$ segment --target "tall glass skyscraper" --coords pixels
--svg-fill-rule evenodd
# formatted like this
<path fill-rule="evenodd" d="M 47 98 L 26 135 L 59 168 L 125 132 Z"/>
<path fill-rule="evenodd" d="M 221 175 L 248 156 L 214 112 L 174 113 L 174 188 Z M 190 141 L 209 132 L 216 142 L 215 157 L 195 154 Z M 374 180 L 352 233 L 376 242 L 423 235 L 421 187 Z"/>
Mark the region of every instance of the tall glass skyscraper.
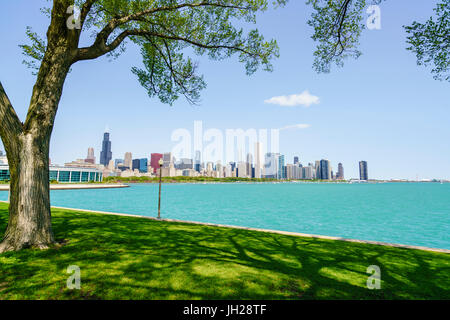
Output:
<path fill-rule="evenodd" d="M 330 180 L 331 178 L 331 168 L 329 160 L 323 159 L 321 160 L 320 161 L 320 179 L 325 180 Z"/>
<path fill-rule="evenodd" d="M 368 166 L 366 161 L 361 161 L 359 162 L 360 180 L 368 180 Z"/>
<path fill-rule="evenodd" d="M 336 177 L 338 179 L 344 179 L 344 169 L 342 163 L 339 163 L 338 166 L 338 171 Z"/>
<path fill-rule="evenodd" d="M 108 166 L 109 162 L 112 158 L 111 145 L 110 136 L 109 132 L 105 132 L 104 134 L 104 138 L 102 144 L 102 150 L 100 154 L 100 164 L 102 164 L 106 166 Z"/>
<path fill-rule="evenodd" d="M 280 179 L 285 179 L 286 177 L 285 159 L 284 155 L 277 154 L 278 159 L 278 163 L 277 178 Z"/>
<path fill-rule="evenodd" d="M 139 167 L 139 171 L 142 173 L 147 173 L 148 171 L 148 159 L 146 158 L 143 158 L 139 159 L 140 164 Z"/>

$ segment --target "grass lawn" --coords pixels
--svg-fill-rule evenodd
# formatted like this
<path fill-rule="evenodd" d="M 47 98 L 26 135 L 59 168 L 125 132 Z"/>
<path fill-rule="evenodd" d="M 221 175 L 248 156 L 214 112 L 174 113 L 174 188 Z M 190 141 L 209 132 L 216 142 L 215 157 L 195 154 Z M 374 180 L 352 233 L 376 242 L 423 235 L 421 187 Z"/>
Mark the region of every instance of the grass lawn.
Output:
<path fill-rule="evenodd" d="M 450 299 L 450 254 L 320 239 L 298 237 L 243 230 L 195 225 L 53 209 L 53 225 L 56 238 L 67 242 L 61 248 L 44 251 L 30 250 L 0 254 L 0 299 L 414 299 Z M 81 290 L 70 290 L 66 287 L 67 269 L 71 264 L 81 267 Z M 368 275 L 366 271 L 369 265 L 378 265 L 381 270 L 381 290 L 370 290 L 365 287 Z M 5 231 L 7 219 L 7 205 L 0 202 L 0 233 Z"/>

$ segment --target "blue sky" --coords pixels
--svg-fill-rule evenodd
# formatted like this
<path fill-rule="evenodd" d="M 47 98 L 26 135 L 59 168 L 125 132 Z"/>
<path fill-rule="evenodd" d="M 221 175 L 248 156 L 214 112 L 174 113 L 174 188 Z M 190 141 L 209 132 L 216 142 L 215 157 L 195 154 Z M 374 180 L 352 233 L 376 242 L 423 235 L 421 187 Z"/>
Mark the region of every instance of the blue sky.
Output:
<path fill-rule="evenodd" d="M 171 107 L 149 98 L 130 70 L 132 66 L 141 66 L 141 59 L 138 49 L 132 46 L 118 59 L 111 62 L 106 58 L 76 64 L 66 81 L 53 132 L 50 155 L 53 163 L 62 163 L 86 156 L 88 147 L 94 147 L 98 159 L 104 130 L 107 125 L 111 131 L 113 158 L 122 158 L 126 151 L 132 152 L 134 157 L 149 157 L 150 153 L 170 151 L 175 144 L 171 139 L 171 133 L 178 128 L 185 128 L 192 131 L 194 120 L 201 120 L 205 129 L 212 128 L 220 129 L 279 128 L 307 123 L 309 128 L 293 128 L 280 131 L 280 150 L 291 163 L 294 155 L 298 155 L 303 164 L 327 157 L 336 169 L 339 161 L 343 163 L 347 178 L 358 177 L 358 160 L 368 160 L 370 178 L 450 178 L 450 129 L 448 122 L 450 115 L 450 83 L 435 81 L 427 68 L 417 66 L 414 55 L 406 50 L 406 36 L 402 26 L 409 24 L 414 20 L 425 21 L 432 13 L 437 1 L 419 0 L 388 0 L 381 4 L 381 30 L 366 30 L 361 40 L 362 56 L 357 60 L 348 60 L 343 69 L 334 68 L 330 74 L 316 74 L 312 68 L 314 44 L 311 38 L 312 31 L 306 22 L 311 11 L 302 1 L 294 0 L 284 8 L 269 11 L 259 16 L 257 27 L 268 38 L 276 38 L 280 47 L 281 57 L 274 62 L 274 73 L 260 71 L 249 77 L 245 75 L 244 67 L 234 58 L 219 62 L 209 60 L 205 57 L 196 57 L 208 85 L 202 93 L 201 106 L 191 106 L 182 98 Z M 23 57 L 18 45 L 26 42 L 25 29 L 28 24 L 44 36 L 48 22 L 38 9 L 47 3 L 43 0 L 2 1 L 0 16 L 0 27 L 2 31 L 2 43 L 0 65 L 0 79 L 20 118 L 25 117 L 35 77 L 22 63 Z M 303 106 L 285 107 L 263 102 L 273 97 L 297 94 L 307 91 L 321 101 L 307 108 Z"/>

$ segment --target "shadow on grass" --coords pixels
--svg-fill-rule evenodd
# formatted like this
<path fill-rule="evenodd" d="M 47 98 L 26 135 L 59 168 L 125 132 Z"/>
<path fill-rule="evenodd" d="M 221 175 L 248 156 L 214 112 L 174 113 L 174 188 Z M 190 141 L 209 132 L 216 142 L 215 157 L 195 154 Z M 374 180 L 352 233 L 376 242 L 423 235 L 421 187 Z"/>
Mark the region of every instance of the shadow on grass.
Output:
<path fill-rule="evenodd" d="M 0 299 L 246 299 L 450 299 L 450 255 L 439 253 L 355 243 L 289 236 L 244 230 L 155 221 L 134 218 L 85 213 L 54 209 L 53 214 L 53 225 L 56 239 L 69 241 L 62 248 L 44 251 L 30 250 L 0 254 Z M 366 272 L 368 265 L 378 265 L 381 270 L 381 290 L 368 290 L 365 284 L 369 276 Z M 70 275 L 66 271 L 69 265 L 78 265 L 81 270 L 81 290 L 68 290 L 65 284 Z M 5 230 L 7 218 L 7 206 L 0 203 L 0 232 Z"/>

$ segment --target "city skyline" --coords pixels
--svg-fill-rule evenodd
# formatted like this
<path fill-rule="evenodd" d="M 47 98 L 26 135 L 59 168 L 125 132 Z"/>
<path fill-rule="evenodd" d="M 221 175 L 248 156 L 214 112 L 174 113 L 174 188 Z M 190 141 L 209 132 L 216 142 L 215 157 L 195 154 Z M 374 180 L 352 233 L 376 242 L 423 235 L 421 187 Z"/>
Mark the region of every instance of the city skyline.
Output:
<path fill-rule="evenodd" d="M 269 151 L 262 155 L 261 142 L 257 141 L 254 145 L 254 153 L 249 151 L 244 162 L 240 153 L 235 160 L 228 162 L 202 160 L 202 153 L 197 149 L 192 158 L 184 158 L 176 159 L 171 152 L 157 153 L 150 153 L 150 157 L 139 158 L 133 157 L 132 152 L 125 152 L 123 159 L 119 158 L 112 159 L 110 134 L 109 130 L 103 134 L 102 148 L 100 155 L 100 161 L 98 169 L 102 170 L 105 177 L 112 175 L 130 176 L 146 174 L 150 175 L 157 174 L 159 166 L 159 159 L 163 160 L 162 168 L 165 176 L 185 175 L 190 176 L 196 172 L 201 175 L 220 177 L 263 178 L 301 180 L 345 180 L 342 162 L 338 164 L 338 171 L 334 172 L 330 161 L 326 159 L 316 160 L 315 165 L 310 162 L 302 164 L 298 155 L 293 157 L 293 165 L 289 162 L 282 153 Z M 95 152 L 93 147 L 88 147 L 87 158 L 73 161 L 64 165 L 71 167 L 79 167 L 95 165 Z M 359 161 L 361 180 L 368 180 L 366 161 Z M 364 179 L 361 173 L 361 163 L 365 163 L 365 174 Z M 105 155 L 110 157 L 107 165 L 103 164 Z M 260 163 L 263 156 L 265 163 Z"/>
<path fill-rule="evenodd" d="M 334 68 L 330 74 L 318 75 L 311 68 L 314 44 L 310 37 L 312 32 L 305 22 L 311 13 L 310 8 L 299 2 L 290 2 L 287 7 L 276 11 L 269 10 L 258 22 L 257 26 L 268 38 L 275 37 L 280 45 L 280 58 L 274 62 L 274 73 L 259 72 L 249 78 L 233 58 L 218 65 L 200 57 L 194 57 L 208 82 L 208 88 L 202 92 L 201 105 L 193 107 L 180 98 L 171 109 L 156 99 L 149 99 L 129 69 L 140 61 L 138 50 L 130 45 L 127 54 L 110 63 L 105 58 L 95 64 L 83 63 L 74 67 L 65 86 L 51 142 L 50 155 L 53 163 L 63 163 L 72 159 L 85 157 L 86 141 L 101 134 L 104 126 L 109 124 L 115 135 L 113 151 L 118 155 L 130 151 L 138 157 L 148 156 L 140 150 L 171 150 L 171 133 L 178 128 L 191 128 L 194 120 L 202 119 L 206 126 L 223 130 L 227 128 L 282 128 L 280 135 L 280 148 L 289 160 L 297 153 L 304 159 L 336 159 L 343 163 L 348 177 L 359 177 L 358 161 L 365 158 L 370 164 L 370 177 L 380 179 L 395 178 L 399 179 L 434 178 L 450 179 L 450 170 L 441 170 L 450 166 L 450 151 L 446 147 L 450 134 L 446 121 L 450 115 L 448 83 L 435 81 L 429 73 L 429 69 L 416 66 L 415 56 L 405 50 L 405 36 L 402 26 L 410 24 L 413 19 L 424 21 L 432 14 L 436 1 L 418 2 L 411 6 L 408 0 L 381 3 L 382 25 L 380 30 L 365 31 L 361 40 L 361 48 L 364 54 L 356 61 L 347 60 L 344 69 Z M 29 95 L 24 93 L 23 87 L 32 87 L 35 78 L 22 63 L 19 45 L 27 42 L 23 20 L 41 34 L 45 34 L 46 17 L 35 14 L 46 1 L 15 1 L 5 3 L 0 26 L 12 31 L 5 36 L 4 47 L 5 58 L 0 63 L 3 74 L 2 82 L 21 119 L 25 118 Z M 6 14 L 10 11 L 23 12 L 23 18 L 11 21 Z M 92 145 L 97 151 L 101 149 L 100 141 Z M 133 107 L 133 113 L 126 114 L 126 109 Z M 440 163 L 439 167 L 427 164 Z"/>

